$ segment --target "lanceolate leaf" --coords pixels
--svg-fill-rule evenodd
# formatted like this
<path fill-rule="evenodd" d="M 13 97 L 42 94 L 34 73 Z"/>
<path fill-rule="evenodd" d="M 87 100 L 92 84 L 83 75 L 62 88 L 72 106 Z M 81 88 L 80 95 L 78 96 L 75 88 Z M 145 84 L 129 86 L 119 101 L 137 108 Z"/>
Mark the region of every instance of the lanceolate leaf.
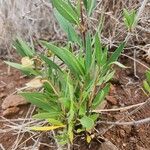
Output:
<path fill-rule="evenodd" d="M 88 11 L 88 16 L 92 16 L 90 15 L 92 14 L 94 7 L 95 9 L 96 3 L 97 0 L 88 0 L 88 5 L 87 3 Z"/>
<path fill-rule="evenodd" d="M 45 126 L 41 127 L 35 126 L 29 128 L 30 130 L 39 131 L 49 131 L 54 130 L 59 128 L 63 128 L 67 126 L 63 125 L 60 125 L 58 126 Z"/>
<path fill-rule="evenodd" d="M 101 61 L 102 59 L 102 47 L 99 36 L 98 37 L 98 32 L 95 37 L 95 53 L 97 62 L 99 65 L 103 62 Z"/>
<path fill-rule="evenodd" d="M 54 45 L 44 41 L 40 42 L 44 45 L 42 46 L 46 46 L 46 48 L 48 48 L 50 50 L 65 63 L 76 76 L 79 77 L 80 75 L 84 75 L 84 70 L 80 63 L 74 55 L 69 51 L 63 48 L 61 48 L 54 46 Z"/>
<path fill-rule="evenodd" d="M 74 42 L 79 43 L 77 44 L 81 45 L 81 41 L 79 40 L 81 40 L 71 24 L 70 25 L 69 21 L 67 21 L 55 8 L 54 11 L 55 16 L 58 21 L 60 26 L 65 32 L 68 36 L 68 40 Z"/>
<path fill-rule="evenodd" d="M 55 112 L 51 111 L 53 112 L 49 112 L 45 113 L 47 112 L 43 113 L 39 113 L 35 115 L 33 115 L 33 118 L 38 119 L 43 119 L 56 118 L 60 116 L 62 114 L 59 112 Z"/>
<path fill-rule="evenodd" d="M 87 11 L 88 7 L 88 0 L 83 0 L 84 5 Z"/>
<path fill-rule="evenodd" d="M 113 62 L 117 61 L 117 60 L 124 48 L 125 44 L 125 42 L 124 42 L 119 45 L 119 46 L 114 52 L 111 56 L 108 61 L 108 64 L 111 64 Z"/>
<path fill-rule="evenodd" d="M 91 40 L 90 34 L 88 33 L 86 37 L 86 59 L 85 57 L 86 61 L 86 71 L 88 72 L 92 62 L 92 53 Z"/>
<path fill-rule="evenodd" d="M 27 68 L 22 66 L 21 64 L 10 62 L 5 61 L 6 64 L 10 65 L 10 66 L 20 70 L 24 72 L 25 73 L 29 74 L 30 75 L 37 75 L 41 74 L 31 68 Z"/>
<path fill-rule="evenodd" d="M 60 67 L 55 63 L 47 57 L 43 55 L 40 55 L 41 59 L 46 62 L 46 64 L 56 70 L 60 70 L 61 71 Z"/>
<path fill-rule="evenodd" d="M 108 93 L 110 88 L 110 84 L 106 84 L 106 85 L 103 89 L 98 92 L 94 100 L 93 99 L 92 107 L 95 108 L 103 101 L 105 97 Z"/>
<path fill-rule="evenodd" d="M 146 74 L 146 78 L 148 83 L 150 84 L 150 71 L 147 71 Z"/>
<path fill-rule="evenodd" d="M 21 95 L 29 102 L 44 110 L 48 112 L 52 112 L 52 110 L 55 111 L 59 111 L 59 105 L 54 105 L 54 103 L 51 104 L 48 99 L 45 95 L 41 93 L 35 92 L 29 93 L 31 92 L 27 92 L 25 93 L 20 93 L 20 95 Z"/>
<path fill-rule="evenodd" d="M 77 24 L 79 23 L 79 18 L 77 13 L 73 10 L 72 6 L 69 6 L 71 5 L 63 0 L 52 0 L 52 3 L 53 5 L 63 17 L 67 19 L 69 22 Z"/>
<path fill-rule="evenodd" d="M 144 80 L 143 85 L 145 90 L 149 93 L 150 93 L 150 86 L 146 80 Z"/>
<path fill-rule="evenodd" d="M 21 54 L 22 56 L 26 56 L 33 57 L 34 53 L 35 53 L 34 49 L 32 49 L 27 45 L 28 44 L 24 42 L 21 38 L 17 38 L 16 43 L 15 41 L 14 47 L 16 48 L 17 52 Z"/>

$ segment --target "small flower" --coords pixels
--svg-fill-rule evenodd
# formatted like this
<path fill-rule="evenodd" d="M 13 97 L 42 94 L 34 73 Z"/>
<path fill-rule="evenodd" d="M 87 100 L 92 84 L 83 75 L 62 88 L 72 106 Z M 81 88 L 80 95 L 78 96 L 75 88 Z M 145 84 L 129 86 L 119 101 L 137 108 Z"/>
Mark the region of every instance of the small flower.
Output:
<path fill-rule="evenodd" d="M 34 61 L 30 59 L 30 58 L 26 56 L 27 57 L 23 57 L 21 60 L 22 66 L 26 68 L 33 68 Z"/>
<path fill-rule="evenodd" d="M 37 88 L 41 88 L 43 86 L 43 82 L 41 77 L 37 77 L 33 79 L 29 82 L 27 83 L 26 84 L 27 87 L 36 89 Z"/>

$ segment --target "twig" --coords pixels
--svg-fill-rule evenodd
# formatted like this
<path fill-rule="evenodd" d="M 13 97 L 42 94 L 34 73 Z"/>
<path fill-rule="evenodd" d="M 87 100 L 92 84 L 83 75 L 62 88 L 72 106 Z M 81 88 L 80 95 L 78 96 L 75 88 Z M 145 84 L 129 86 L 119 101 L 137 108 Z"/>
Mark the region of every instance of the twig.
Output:
<path fill-rule="evenodd" d="M 2 144 L 0 144 L 0 148 L 1 150 L 5 150 L 5 149 Z"/>
<path fill-rule="evenodd" d="M 127 118 L 135 113 L 145 106 L 149 104 L 150 100 L 150 98 L 148 98 L 144 104 L 138 107 L 126 115 L 116 122 L 117 123 L 118 123 L 125 119 L 126 118 Z M 103 135 L 109 130 L 115 126 L 115 124 L 111 124 L 107 129 L 103 131 L 98 133 L 98 135 Z"/>
<path fill-rule="evenodd" d="M 150 122 L 150 117 L 148 118 L 142 119 L 137 121 L 123 122 L 118 122 L 104 121 L 98 121 L 97 123 L 109 124 L 110 125 L 138 125 L 148 123 Z"/>
<path fill-rule="evenodd" d="M 142 105 L 147 102 L 143 102 L 141 103 L 129 106 L 119 108 L 113 109 L 105 109 L 97 110 L 93 110 L 93 112 L 99 113 L 104 112 L 108 112 L 121 111 L 125 111 L 135 107 L 137 107 Z"/>

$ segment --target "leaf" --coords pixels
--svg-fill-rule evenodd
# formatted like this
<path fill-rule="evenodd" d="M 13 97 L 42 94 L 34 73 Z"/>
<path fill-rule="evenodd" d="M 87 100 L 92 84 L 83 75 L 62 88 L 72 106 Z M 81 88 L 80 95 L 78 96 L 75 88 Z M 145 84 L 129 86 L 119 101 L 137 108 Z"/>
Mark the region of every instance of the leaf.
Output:
<path fill-rule="evenodd" d="M 33 118 L 38 119 L 43 119 L 56 118 L 60 116 L 62 114 L 59 112 L 49 112 L 51 113 L 48 112 L 46 113 L 39 113 L 32 116 Z"/>
<path fill-rule="evenodd" d="M 90 34 L 88 33 L 86 37 L 86 59 L 85 57 L 86 61 L 86 71 L 88 72 L 92 62 L 92 53 L 91 40 Z"/>
<path fill-rule="evenodd" d="M 105 97 L 108 93 L 110 88 L 110 84 L 106 84 L 106 86 L 101 90 L 99 90 L 99 91 L 94 99 L 92 104 L 92 108 L 96 108 L 99 104 L 100 106 L 100 104 L 104 99 Z"/>
<path fill-rule="evenodd" d="M 107 59 L 108 55 L 108 49 L 109 48 L 105 47 L 102 54 L 101 63 L 104 67 L 106 63 L 108 58 Z"/>
<path fill-rule="evenodd" d="M 83 0 L 84 5 L 87 11 L 88 7 L 87 4 L 88 6 L 88 0 Z"/>
<path fill-rule="evenodd" d="M 65 63 L 69 68 L 76 76 L 77 77 L 79 78 L 80 75 L 84 75 L 84 70 L 80 63 L 74 55 L 69 51 L 63 48 L 64 49 L 54 46 L 54 45 L 44 41 L 41 42 L 43 46 L 44 46 L 48 49 L 50 50 Z"/>
<path fill-rule="evenodd" d="M 147 81 L 145 79 L 143 82 L 144 89 L 149 93 L 150 93 L 150 87 Z"/>
<path fill-rule="evenodd" d="M 146 74 L 146 79 L 149 84 L 150 84 L 150 71 L 147 71 Z"/>
<path fill-rule="evenodd" d="M 60 121 L 53 118 L 50 118 L 46 120 L 50 123 L 50 124 L 60 126 L 64 124 Z"/>
<path fill-rule="evenodd" d="M 14 46 L 16 50 L 21 56 L 26 57 L 24 56 L 33 57 L 35 53 L 34 49 L 32 49 L 27 45 L 28 44 L 24 42 L 21 38 L 17 38 L 17 39 L 14 44 Z"/>
<path fill-rule="evenodd" d="M 60 27 L 65 31 L 68 36 L 68 40 L 74 42 L 79 43 L 77 44 L 81 45 L 81 40 L 78 35 L 76 31 L 75 31 L 73 27 L 60 13 L 55 9 L 54 8 L 54 13 L 56 18 L 59 23 Z"/>
<path fill-rule="evenodd" d="M 29 92 L 25 92 L 27 93 L 20 93 L 20 95 L 21 95 L 29 102 L 44 110 L 48 112 L 51 112 L 53 110 L 54 112 L 59 110 L 60 109 L 58 104 L 56 105 L 52 105 L 48 100 L 47 96 L 44 95 L 44 94 L 36 92 L 31 92 L 33 93 Z"/>
<path fill-rule="evenodd" d="M 63 0 L 52 0 L 52 3 L 53 5 L 61 15 L 69 21 L 69 22 L 77 24 L 79 23 L 79 18 L 77 13 L 73 10 L 72 6 L 69 6 L 71 5 Z"/>
<path fill-rule="evenodd" d="M 125 69 L 128 68 L 130 68 L 117 61 L 114 62 L 113 61 L 110 65 L 114 64 L 120 67 Z"/>
<path fill-rule="evenodd" d="M 102 47 L 99 36 L 98 37 L 98 32 L 95 36 L 95 54 L 98 65 L 101 65 L 102 61 L 101 62 L 102 58 Z"/>
<path fill-rule="evenodd" d="M 29 74 L 29 73 L 37 76 L 37 75 L 41 74 L 31 68 L 24 67 L 20 64 L 6 61 L 3 61 L 10 66 L 20 70 L 24 72 L 25 73 Z"/>
<path fill-rule="evenodd" d="M 89 117 L 87 116 L 85 116 L 81 118 L 80 121 L 81 125 L 87 129 L 88 130 L 92 129 L 94 125 L 94 121 Z"/>
<path fill-rule="evenodd" d="M 42 60 L 46 62 L 47 65 L 56 70 L 58 70 L 62 71 L 59 66 L 47 57 L 43 55 L 39 55 Z"/>
<path fill-rule="evenodd" d="M 104 77 L 104 81 L 103 82 L 107 83 L 108 82 L 112 79 L 115 73 L 114 69 L 113 71 L 105 75 L 107 76 Z"/>
<path fill-rule="evenodd" d="M 38 126 L 29 127 L 30 130 L 39 131 L 49 131 L 54 130 L 60 128 L 65 128 L 67 126 L 63 125 L 58 125 L 60 126 L 49 126 L 37 127 Z"/>
<path fill-rule="evenodd" d="M 96 0 L 88 0 L 88 5 L 87 3 L 88 11 L 88 16 L 92 16 L 91 15 L 96 5 Z"/>
<path fill-rule="evenodd" d="M 123 44 L 122 42 L 116 50 L 115 50 L 111 56 L 108 61 L 108 64 L 111 64 L 113 62 L 117 61 L 117 60 L 124 48 L 125 44 L 125 42 L 123 42 Z"/>

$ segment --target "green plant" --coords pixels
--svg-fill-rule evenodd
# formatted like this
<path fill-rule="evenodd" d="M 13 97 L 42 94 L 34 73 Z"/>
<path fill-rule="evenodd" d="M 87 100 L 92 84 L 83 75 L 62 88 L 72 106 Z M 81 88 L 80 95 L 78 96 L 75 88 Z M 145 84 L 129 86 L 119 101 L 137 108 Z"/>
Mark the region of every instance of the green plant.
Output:
<path fill-rule="evenodd" d="M 123 11 L 124 18 L 124 22 L 129 31 L 132 32 L 137 23 L 137 21 L 138 21 L 136 17 L 137 17 L 137 14 L 135 10 L 131 10 L 129 11 L 125 9 Z"/>
<path fill-rule="evenodd" d="M 31 127 L 32 130 L 45 131 L 60 128 L 63 134 L 57 136 L 61 144 L 66 144 L 69 140 L 72 144 L 75 133 L 85 132 L 87 137 L 87 142 L 90 142 L 91 139 L 89 135 L 94 127 L 99 115 L 93 112 L 101 103 L 109 92 L 110 84 L 109 82 L 112 78 L 115 72 L 111 65 L 115 64 L 120 65 L 117 60 L 124 48 L 124 43 L 120 44 L 118 48 L 113 52 L 111 56 L 108 55 L 108 48 L 102 44 L 98 30 L 93 35 L 90 31 L 85 23 L 83 15 L 83 6 L 80 0 L 75 6 L 70 1 L 60 0 L 53 0 L 52 3 L 54 7 L 54 12 L 56 17 L 62 28 L 66 33 L 69 41 L 65 47 L 59 47 L 51 43 L 44 41 L 40 41 L 41 45 L 49 52 L 53 55 L 49 58 L 46 54 L 38 54 L 19 38 L 14 45 L 20 55 L 23 56 L 21 64 L 10 62 L 5 62 L 9 65 L 21 70 L 26 74 L 35 76 L 35 78 L 25 85 L 29 88 L 38 89 L 38 91 L 26 92 L 19 93 L 23 96 L 30 102 L 38 107 L 38 112 L 32 117 L 42 120 L 47 120 L 47 125 L 40 127 Z M 94 9 L 94 1 L 88 0 L 84 0 L 84 4 L 88 17 Z M 62 65 L 58 65 L 55 59 L 61 60 Z"/>

